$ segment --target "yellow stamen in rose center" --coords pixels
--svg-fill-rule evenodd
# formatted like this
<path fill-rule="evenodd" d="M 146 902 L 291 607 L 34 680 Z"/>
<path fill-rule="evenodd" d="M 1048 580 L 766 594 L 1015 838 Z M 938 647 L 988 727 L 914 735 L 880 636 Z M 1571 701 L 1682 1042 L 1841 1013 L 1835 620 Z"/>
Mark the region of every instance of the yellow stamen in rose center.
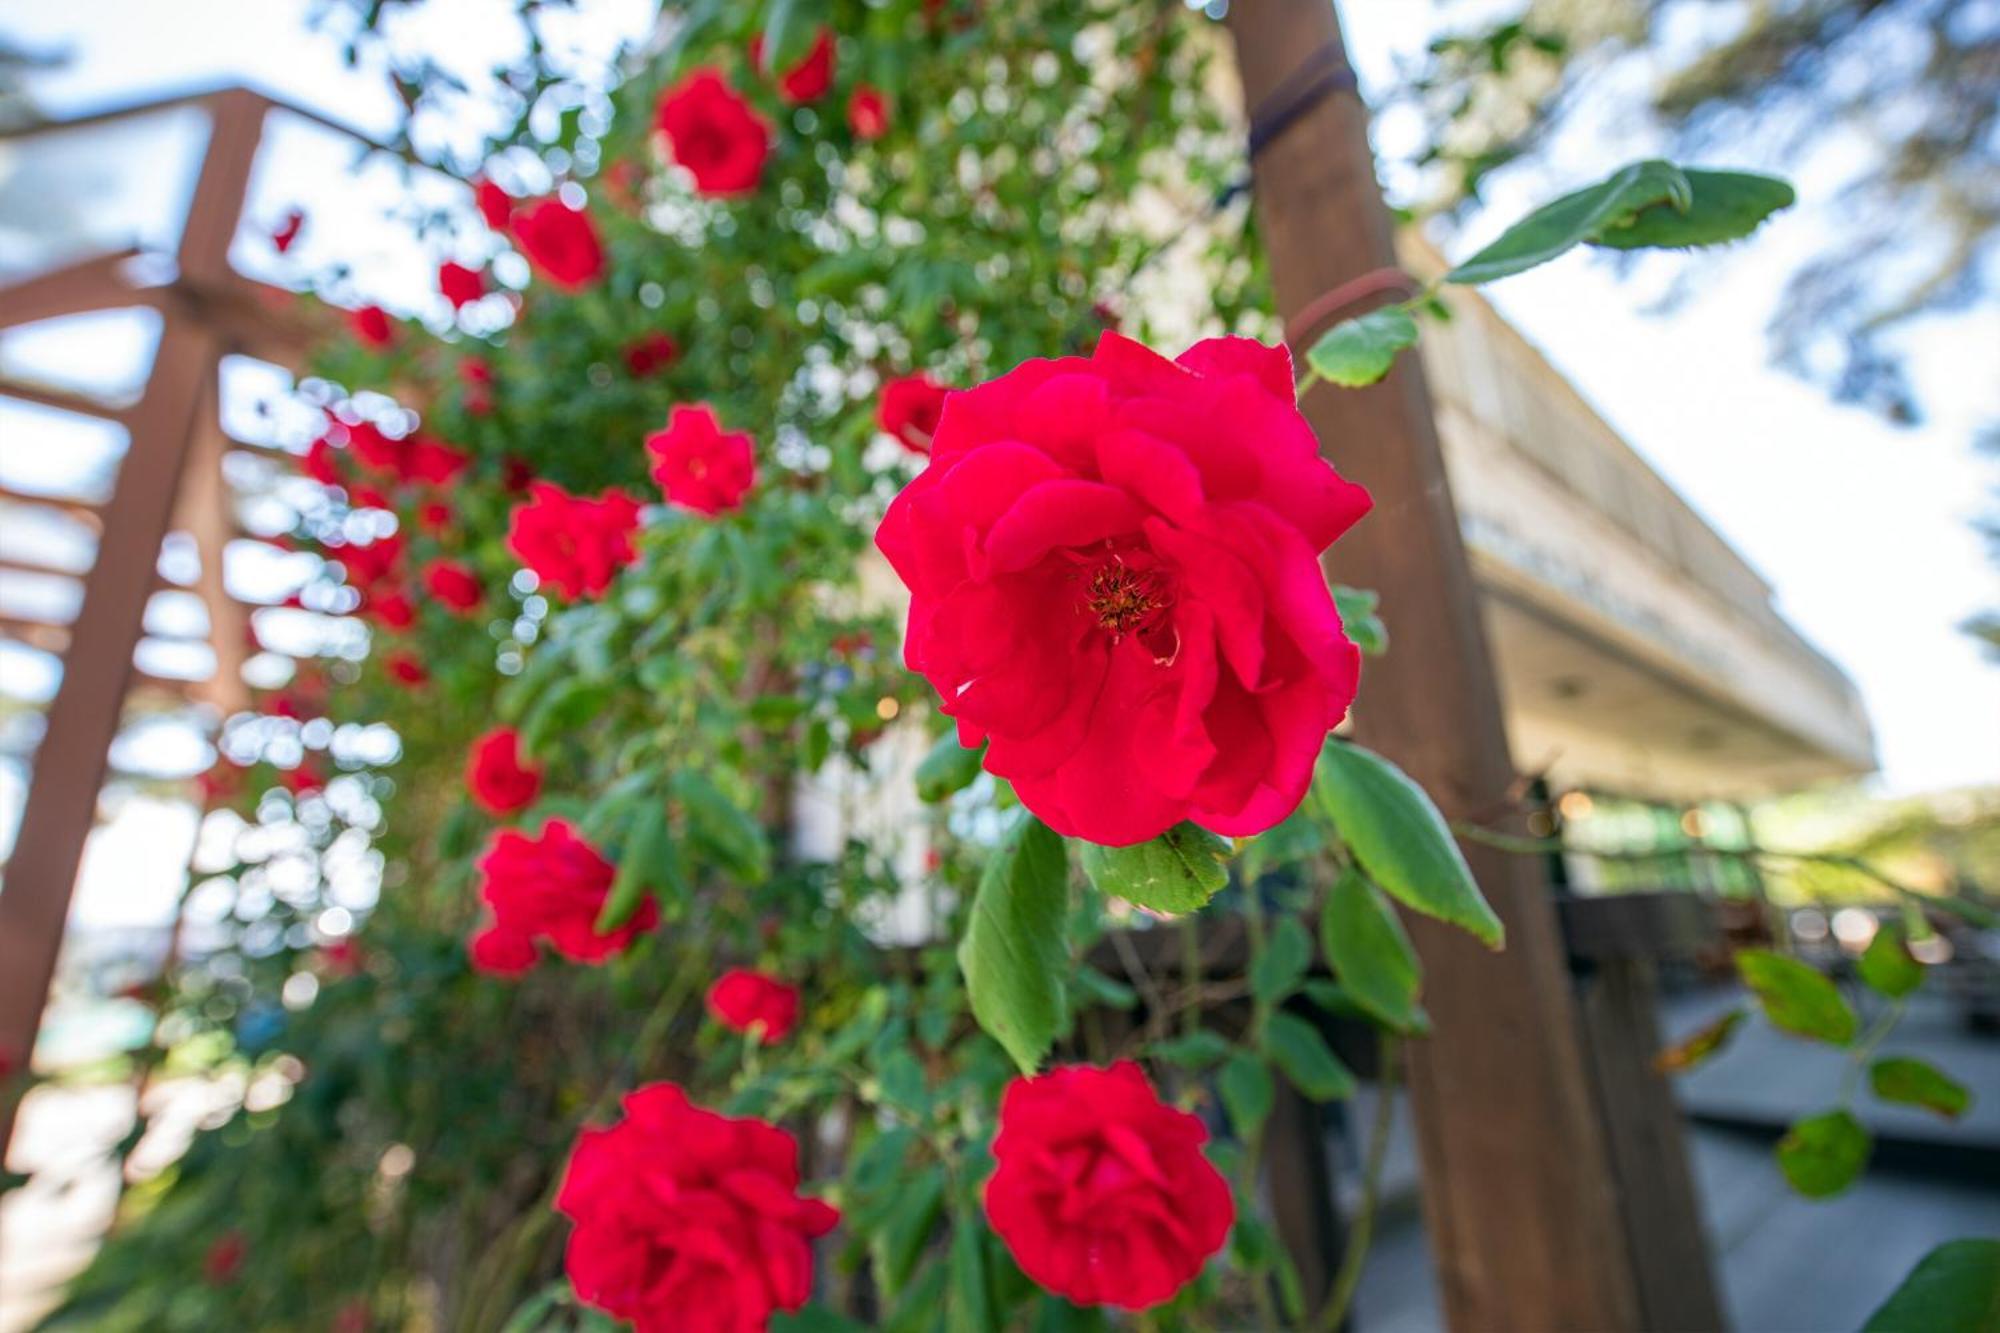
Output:
<path fill-rule="evenodd" d="M 1101 566 L 1092 573 L 1084 603 L 1101 627 L 1118 637 L 1146 626 L 1165 608 L 1168 600 L 1160 579 L 1155 575 L 1118 563 Z"/>

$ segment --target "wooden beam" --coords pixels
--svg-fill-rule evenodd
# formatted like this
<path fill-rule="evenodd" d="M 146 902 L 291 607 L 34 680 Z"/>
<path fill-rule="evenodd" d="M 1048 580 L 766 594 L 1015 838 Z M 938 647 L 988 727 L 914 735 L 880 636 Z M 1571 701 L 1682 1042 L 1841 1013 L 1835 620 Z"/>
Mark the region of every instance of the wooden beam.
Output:
<path fill-rule="evenodd" d="M 148 597 L 204 401 L 213 390 L 225 344 L 216 331 L 196 325 L 181 309 L 163 309 L 160 346 L 144 395 L 130 416 L 131 443 L 104 514 L 103 533 L 38 757 L 0 907 L 0 1053 L 24 1066 L 31 1054 L 60 948 L 82 852 L 92 827 L 111 744 L 119 725 Z M 224 94 L 214 101 L 215 124 L 188 213 L 179 254 L 180 272 L 196 282 L 218 283 L 228 272 L 227 252 L 236 228 L 261 132 L 263 105 L 253 94 Z M 0 1102 L 0 1152 L 10 1139 L 17 1099 Z"/>
<path fill-rule="evenodd" d="M 1422 1160 L 1424 1207 L 1447 1318 L 1455 1330 L 1623 1330 L 1641 1326 L 1635 1263 L 1621 1220 L 1554 910 L 1536 864 L 1472 845 L 1466 856 L 1507 929 L 1507 950 L 1490 953 L 1461 932 L 1418 918 L 1410 926 L 1426 968 L 1426 999 L 1436 1034 L 1412 1049 L 1410 1080 Z M 1448 817 L 1488 819 L 1506 807 L 1514 776 L 1493 671 L 1420 366 L 1408 356 L 1386 382 L 1362 391 L 1320 388 L 1306 396 L 1302 408 L 1336 464 L 1374 493 L 1376 510 L 1335 548 L 1330 567 L 1340 581 L 1379 590 L 1391 648 L 1366 674 L 1356 715 L 1356 738 L 1396 761 L 1438 799 Z M 1257 153 L 1253 165 L 1258 235 L 1266 247 L 1279 311 L 1291 322 L 1343 284 L 1397 266 L 1390 221 L 1374 177 L 1366 111 L 1353 92 L 1334 7 L 1326 0 L 1237 0 L 1228 13 Z"/>
<path fill-rule="evenodd" d="M 140 252 L 129 247 L 40 274 L 0 288 L 0 331 L 63 316 L 152 303 L 154 293 L 134 286 L 123 273 L 125 264 Z"/>
<path fill-rule="evenodd" d="M 56 410 L 123 424 L 131 405 L 110 403 L 57 387 L 29 383 L 7 378 L 0 378 L 0 396 L 31 403 Z"/>

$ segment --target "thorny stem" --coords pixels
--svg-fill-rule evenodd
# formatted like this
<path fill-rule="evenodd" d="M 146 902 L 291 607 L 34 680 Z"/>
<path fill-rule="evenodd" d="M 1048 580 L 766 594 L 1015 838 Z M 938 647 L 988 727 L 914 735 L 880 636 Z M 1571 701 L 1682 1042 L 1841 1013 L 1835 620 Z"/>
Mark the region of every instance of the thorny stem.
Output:
<path fill-rule="evenodd" d="M 1363 1170 L 1362 1195 L 1326 1305 L 1321 1310 L 1315 1327 L 1323 1333 L 1338 1329 L 1352 1305 L 1372 1239 L 1375 1220 L 1380 1203 L 1381 1183 L 1392 1130 L 1400 1046 L 1395 1035 L 1383 1029 L 1378 1035 L 1378 1063 L 1377 1096 Z"/>

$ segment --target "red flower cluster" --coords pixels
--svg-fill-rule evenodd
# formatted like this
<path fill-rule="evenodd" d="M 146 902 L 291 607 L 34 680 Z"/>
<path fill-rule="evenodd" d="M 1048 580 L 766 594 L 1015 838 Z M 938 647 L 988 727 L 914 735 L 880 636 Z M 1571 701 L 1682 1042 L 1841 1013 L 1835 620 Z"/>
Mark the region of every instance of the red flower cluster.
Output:
<path fill-rule="evenodd" d="M 781 99 L 789 104 L 799 105 L 814 101 L 825 95 L 833 83 L 835 50 L 831 31 L 823 27 L 816 34 L 813 46 L 794 66 L 780 75 L 777 81 Z M 761 34 L 751 40 L 752 63 L 759 69 L 767 73 L 763 56 L 763 43 Z"/>
<path fill-rule="evenodd" d="M 602 595 L 618 572 L 637 557 L 630 538 L 638 524 L 639 504 L 628 495 L 614 488 L 595 501 L 576 496 L 551 483 L 538 481 L 529 484 L 529 500 L 512 510 L 507 546 L 546 584 L 572 598 Z"/>
<path fill-rule="evenodd" d="M 477 578 L 467 566 L 459 562 L 441 559 L 432 562 L 424 569 L 422 577 L 426 588 L 432 596 L 454 613 L 465 614 L 475 611 L 483 601 L 483 590 Z"/>
<path fill-rule="evenodd" d="M 707 1008 L 716 1021 L 736 1032 L 757 1034 L 762 1044 L 769 1045 L 783 1041 L 795 1027 L 799 1017 L 800 995 L 796 988 L 776 979 L 749 969 L 736 968 L 726 972 L 711 985 L 706 997 Z"/>
<path fill-rule="evenodd" d="M 606 262 L 600 240 L 587 212 L 573 208 L 559 198 L 549 196 L 512 214 L 510 225 L 515 242 L 537 272 L 559 288 L 574 293 L 601 278 Z"/>
<path fill-rule="evenodd" d="M 565 821 L 552 818 L 535 838 L 514 830 L 501 830 L 478 865 L 483 877 L 481 896 L 492 918 L 473 938 L 469 947 L 475 968 L 494 975 L 517 976 L 532 968 L 537 959 L 535 941 L 543 938 L 562 956 L 576 962 L 599 964 L 627 949 L 636 937 L 658 923 L 657 909 L 648 898 L 625 924 L 608 933 L 598 933 L 595 923 L 604 906 L 616 870 Z"/>
<path fill-rule="evenodd" d="M 503 727 L 486 733 L 475 742 L 468 757 L 467 786 L 476 803 L 494 815 L 511 814 L 531 804 L 540 792 L 543 772 L 526 764 L 521 756 L 519 734 L 515 729 Z"/>
<path fill-rule="evenodd" d="M 1198 1118 L 1162 1104 L 1137 1065 L 1128 1061 L 1103 1069 L 1075 1065 L 1012 1081 L 1003 1094 L 993 1152 L 997 1167 L 984 1188 L 988 1219 L 1025 1274 L 1045 1288 L 1081 1305 L 1108 1304 L 1139 1311 L 1169 1299 L 1222 1247 L 1235 1217 L 1229 1185 L 1200 1151 L 1207 1134 Z"/>
<path fill-rule="evenodd" d="M 387 312 L 377 305 L 370 304 L 350 311 L 347 316 L 350 329 L 356 338 L 366 346 L 377 349 L 387 348 L 394 340 L 394 329 Z"/>
<path fill-rule="evenodd" d="M 847 120 L 850 131 L 858 140 L 871 141 L 879 138 L 887 133 L 890 125 L 888 104 L 884 94 L 871 86 L 863 84 L 856 86 L 850 96 L 847 108 Z"/>
<path fill-rule="evenodd" d="M 647 378 L 669 367 L 678 359 L 680 352 L 677 342 L 663 331 L 652 331 L 629 344 L 624 351 L 624 359 L 631 374 L 639 378 Z"/>
<path fill-rule="evenodd" d="M 384 661 L 385 670 L 391 679 L 408 688 L 416 688 L 428 683 L 430 677 L 427 669 L 419 658 L 407 650 L 398 650 L 387 655 Z"/>
<path fill-rule="evenodd" d="M 885 384 L 877 407 L 877 423 L 884 432 L 894 437 L 911 452 L 922 454 L 929 452 L 950 389 L 921 372 L 891 380 Z"/>
<path fill-rule="evenodd" d="M 372 422 L 341 423 L 351 451 L 366 472 L 402 483 L 444 484 L 451 482 L 470 465 L 470 459 L 464 452 L 420 432 L 400 437 L 389 436 Z"/>
<path fill-rule="evenodd" d="M 582 1131 L 560 1188 L 556 1206 L 575 1223 L 566 1251 L 566 1269 L 580 1299 L 636 1325 L 637 1333 L 703 1330 L 715 1333 L 761 1333 L 773 1312 L 798 1310 L 811 1295 L 812 1241 L 837 1225 L 839 1212 L 819 1200 L 800 1196 L 797 1144 L 784 1130 L 760 1120 L 727 1118 L 693 1105 L 678 1086 L 659 1082 L 625 1096 L 620 1123 Z"/>
<path fill-rule="evenodd" d="M 437 276 L 440 293 L 450 302 L 455 310 L 480 300 L 486 293 L 485 278 L 481 272 L 452 261 L 440 263 Z"/>
<path fill-rule="evenodd" d="M 698 194 L 715 197 L 739 197 L 755 191 L 771 146 L 770 128 L 749 103 L 731 88 L 713 66 L 696 69 L 659 99 L 656 126 L 666 137 L 674 161 L 691 173 Z"/>
<path fill-rule="evenodd" d="M 705 404 L 675 406 L 665 429 L 648 436 L 645 446 L 655 459 L 652 475 L 670 501 L 707 516 L 738 508 L 756 480 L 752 438 L 745 432 L 723 432 L 714 411 Z"/>
<path fill-rule="evenodd" d="M 1367 511 L 1370 498 L 1320 459 L 1315 438 L 1297 409 L 1287 351 L 1232 337 L 1199 343 L 1175 363 L 1108 331 L 1091 357 L 1032 361 L 946 402 L 926 469 L 890 504 L 876 542 L 911 590 L 905 661 L 934 684 L 968 747 L 989 741 L 984 763 L 1055 831 L 1109 846 L 1142 842 L 1186 818 L 1228 836 L 1259 834 L 1285 818 L 1302 799 L 1326 734 L 1344 715 L 1358 684 L 1359 654 L 1346 638 L 1316 557 Z"/>

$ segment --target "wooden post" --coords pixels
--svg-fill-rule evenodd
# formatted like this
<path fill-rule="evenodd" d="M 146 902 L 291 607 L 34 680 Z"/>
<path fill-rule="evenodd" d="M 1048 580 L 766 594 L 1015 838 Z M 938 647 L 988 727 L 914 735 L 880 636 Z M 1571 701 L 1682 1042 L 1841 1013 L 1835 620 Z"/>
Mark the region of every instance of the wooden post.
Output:
<path fill-rule="evenodd" d="M 131 439 L 111 498 L 102 511 L 102 536 L 63 660 L 63 674 L 35 760 L 18 839 L 0 898 L 0 1054 L 26 1067 L 57 962 L 79 865 L 95 816 L 110 746 L 117 732 L 146 606 L 202 409 L 211 405 L 223 340 L 179 299 L 163 300 L 159 349 L 142 398 L 126 417 Z M 182 283 L 217 284 L 229 278 L 228 258 L 261 131 L 263 102 L 248 92 L 229 92 L 212 99 L 213 131 L 189 210 L 178 257 Z M 0 1099 L 0 1153 L 11 1137 L 18 1097 Z M 91 308 L 84 304 L 45 311 L 45 316 Z"/>
<path fill-rule="evenodd" d="M 1455 1330 L 1621 1330 L 1641 1326 L 1634 1258 L 1614 1196 L 1614 1177 L 1591 1086 L 1562 944 L 1539 864 L 1468 845 L 1473 871 L 1507 927 L 1507 950 L 1491 954 L 1462 933 L 1419 918 L 1409 924 L 1426 969 L 1425 999 L 1437 1032 L 1411 1049 L 1410 1079 L 1423 1172 L 1423 1202 L 1447 1318 Z M 1318 387 L 1301 404 L 1330 457 L 1375 495 L 1375 511 L 1334 549 L 1330 567 L 1340 581 L 1380 591 L 1391 651 L 1366 672 L 1355 716 L 1358 738 L 1400 764 L 1435 797 L 1449 818 L 1487 818 L 1505 807 L 1513 773 L 1489 654 L 1420 366 L 1408 356 L 1385 383 L 1360 391 Z M 1340 76 L 1345 57 L 1331 0 L 1234 0 L 1228 15 L 1258 151 L 1253 164 L 1258 233 L 1267 250 L 1279 311 L 1291 320 L 1344 282 L 1396 265 L 1391 225 L 1374 176 L 1365 109 Z M 1276 106 L 1294 107 L 1275 126 Z"/>

